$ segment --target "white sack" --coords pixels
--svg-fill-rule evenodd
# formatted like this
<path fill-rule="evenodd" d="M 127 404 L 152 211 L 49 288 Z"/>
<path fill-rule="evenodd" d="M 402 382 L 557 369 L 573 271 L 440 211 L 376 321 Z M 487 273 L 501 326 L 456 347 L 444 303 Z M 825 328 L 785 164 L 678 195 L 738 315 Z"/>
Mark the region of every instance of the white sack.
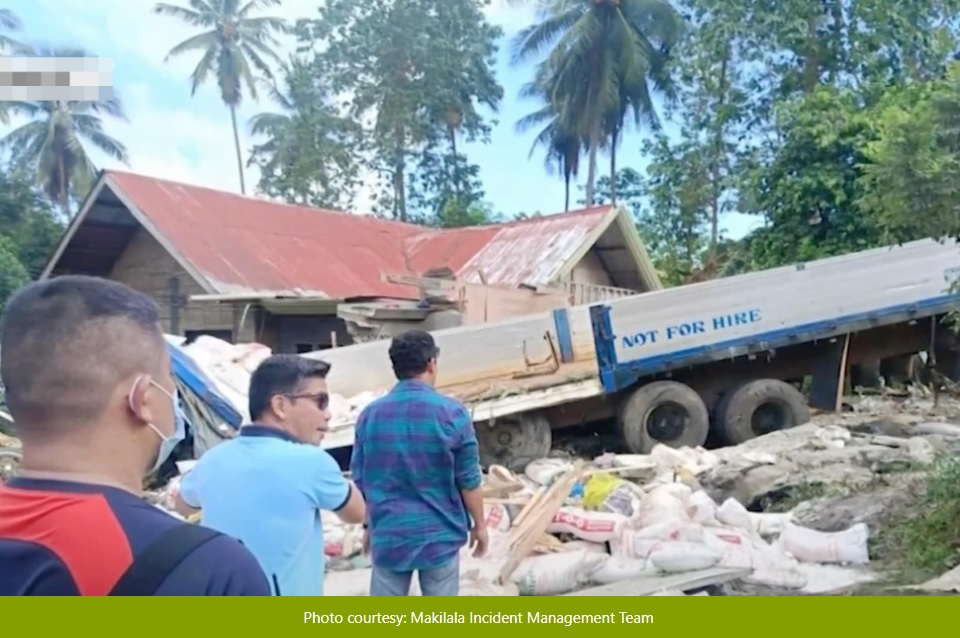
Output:
<path fill-rule="evenodd" d="M 621 514 L 590 511 L 573 507 L 563 507 L 556 513 L 547 528 L 547 532 L 553 534 L 570 534 L 580 539 L 596 543 L 605 543 L 617 538 L 629 519 Z"/>
<path fill-rule="evenodd" d="M 570 592 L 589 582 L 590 574 L 606 560 L 607 556 L 585 551 L 575 551 L 533 556 L 524 559 L 513 573 L 510 579 L 519 589 L 520 595 L 558 595 Z"/>
<path fill-rule="evenodd" d="M 721 558 L 721 553 L 702 544 L 679 542 L 666 542 L 650 553 L 650 563 L 662 571 L 673 573 L 687 572 L 707 569 L 716 565 Z"/>
<path fill-rule="evenodd" d="M 617 556 L 611 556 L 590 575 L 590 580 L 599 585 L 604 585 L 647 576 L 656 576 L 660 571 L 647 559 L 640 559 Z"/>
<path fill-rule="evenodd" d="M 718 509 L 716 517 L 720 523 L 739 529 L 752 531 L 754 528 L 748 512 L 744 506 L 738 501 L 732 498 L 728 498 Z"/>
<path fill-rule="evenodd" d="M 852 564 L 863 565 L 869 563 L 868 541 L 870 532 L 866 524 L 859 523 L 844 531 L 831 533 L 821 532 L 788 523 L 779 539 L 780 546 L 801 562 L 828 564 Z"/>

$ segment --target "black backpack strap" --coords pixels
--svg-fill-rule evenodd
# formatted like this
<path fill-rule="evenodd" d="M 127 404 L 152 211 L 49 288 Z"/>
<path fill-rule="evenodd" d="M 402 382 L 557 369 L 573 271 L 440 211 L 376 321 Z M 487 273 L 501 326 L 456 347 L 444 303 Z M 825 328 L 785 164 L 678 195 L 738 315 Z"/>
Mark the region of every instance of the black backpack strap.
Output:
<path fill-rule="evenodd" d="M 208 528 L 192 524 L 184 524 L 176 526 L 165 532 L 145 550 L 143 554 L 139 555 L 120 578 L 110 592 L 109 596 L 153 596 L 167 578 L 185 558 L 198 548 L 221 534 Z"/>

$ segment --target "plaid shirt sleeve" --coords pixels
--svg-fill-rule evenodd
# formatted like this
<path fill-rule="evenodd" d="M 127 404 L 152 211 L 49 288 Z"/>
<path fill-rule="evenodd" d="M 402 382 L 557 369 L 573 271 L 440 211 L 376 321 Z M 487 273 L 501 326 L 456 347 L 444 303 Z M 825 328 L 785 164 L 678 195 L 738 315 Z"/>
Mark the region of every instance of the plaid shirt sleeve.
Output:
<path fill-rule="evenodd" d="M 457 434 L 458 444 L 454 451 L 455 457 L 455 477 L 457 486 L 461 490 L 470 490 L 477 489 L 482 483 L 477 439 L 474 425 L 469 413 L 462 404 L 453 414 L 453 424 L 454 430 Z"/>
<path fill-rule="evenodd" d="M 364 495 L 363 478 L 363 464 L 364 460 L 363 441 L 363 434 L 365 419 L 367 413 L 365 409 L 359 416 L 355 425 L 354 442 L 352 451 L 350 464 L 351 478 L 359 491 Z"/>

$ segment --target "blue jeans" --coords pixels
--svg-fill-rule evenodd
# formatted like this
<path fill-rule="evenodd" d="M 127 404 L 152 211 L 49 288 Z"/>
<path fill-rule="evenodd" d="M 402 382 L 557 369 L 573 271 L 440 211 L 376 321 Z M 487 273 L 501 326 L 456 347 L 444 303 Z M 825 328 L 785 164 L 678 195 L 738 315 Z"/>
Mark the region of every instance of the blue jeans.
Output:
<path fill-rule="evenodd" d="M 437 568 L 417 571 L 421 590 L 423 596 L 459 596 L 459 556 L 457 555 L 447 564 Z M 412 571 L 402 572 L 394 571 L 378 567 L 375 564 L 372 568 L 370 596 L 408 596 L 413 575 Z"/>

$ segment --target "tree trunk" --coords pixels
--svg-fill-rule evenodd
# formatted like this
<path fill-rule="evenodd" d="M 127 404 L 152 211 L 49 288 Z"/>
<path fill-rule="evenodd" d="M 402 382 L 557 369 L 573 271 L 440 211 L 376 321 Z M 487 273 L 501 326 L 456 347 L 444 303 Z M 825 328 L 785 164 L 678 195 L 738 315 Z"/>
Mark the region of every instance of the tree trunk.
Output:
<path fill-rule="evenodd" d="M 720 207 L 719 200 L 722 195 L 722 189 L 721 158 L 724 152 L 723 143 L 725 126 L 726 122 L 722 119 L 726 100 L 728 68 L 730 52 L 727 48 L 721 64 L 718 82 L 718 99 L 717 118 L 714 122 L 714 146 L 711 167 L 711 204 L 710 239 L 708 253 L 708 262 L 712 262 L 715 257 L 719 236 L 719 223 Z"/>
<path fill-rule="evenodd" d="M 60 198 L 59 205 L 66 221 L 70 221 L 71 217 L 69 191 L 69 182 L 66 175 L 65 166 L 62 151 L 58 155 L 58 165 Z"/>
<path fill-rule="evenodd" d="M 407 213 L 405 183 L 405 132 L 403 127 L 397 127 L 395 134 L 395 159 L 393 179 L 394 199 L 394 218 L 402 222 L 407 222 Z"/>
<path fill-rule="evenodd" d="M 586 188 L 586 199 L 585 206 L 590 207 L 594 206 L 595 196 L 595 188 L 597 172 L 597 154 L 599 145 L 600 131 L 599 123 L 594 125 L 590 136 L 589 153 L 588 172 Z"/>
<path fill-rule="evenodd" d="M 617 155 L 617 144 L 619 136 L 619 129 L 615 127 L 611 134 L 610 163 L 610 201 L 611 205 L 616 205 L 617 199 L 617 165 L 616 161 Z"/>
<path fill-rule="evenodd" d="M 571 172 L 565 167 L 564 175 L 565 185 L 565 198 L 564 211 L 568 212 L 570 208 L 570 196 L 571 176 Z"/>
<path fill-rule="evenodd" d="M 244 169 L 238 130 L 236 115 L 236 107 L 233 105 L 229 105 L 230 110 L 236 156 L 237 160 L 241 194 L 245 194 L 245 184 Z"/>

